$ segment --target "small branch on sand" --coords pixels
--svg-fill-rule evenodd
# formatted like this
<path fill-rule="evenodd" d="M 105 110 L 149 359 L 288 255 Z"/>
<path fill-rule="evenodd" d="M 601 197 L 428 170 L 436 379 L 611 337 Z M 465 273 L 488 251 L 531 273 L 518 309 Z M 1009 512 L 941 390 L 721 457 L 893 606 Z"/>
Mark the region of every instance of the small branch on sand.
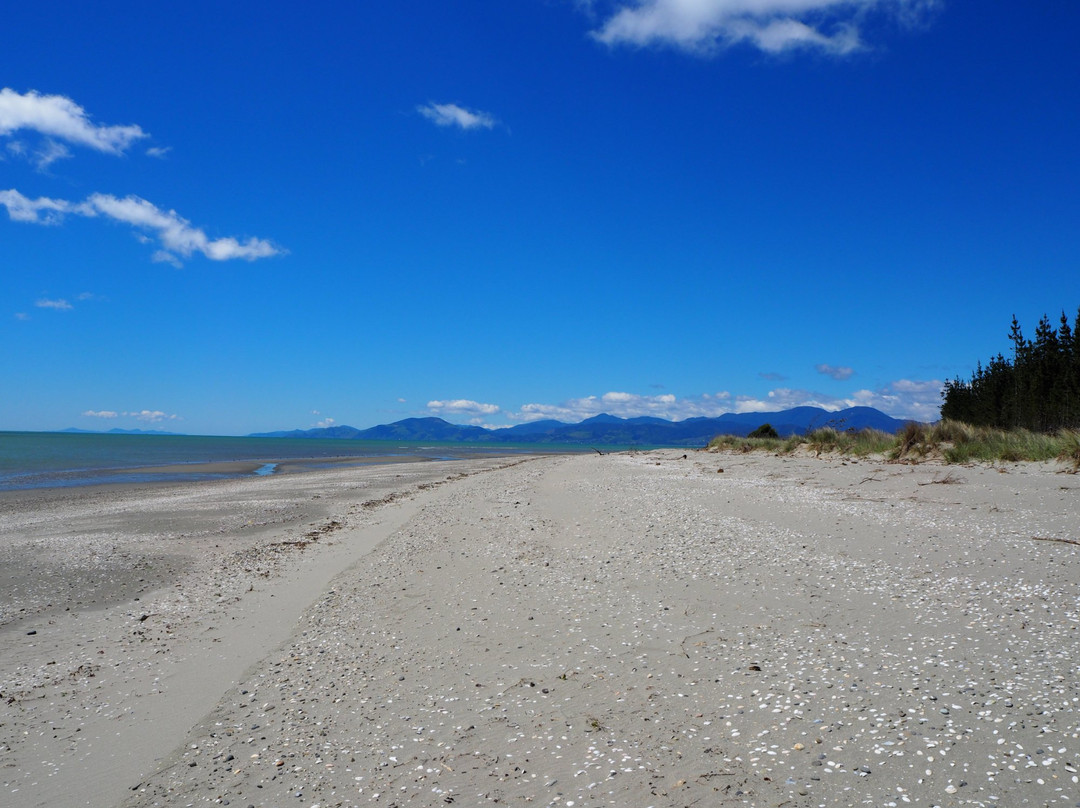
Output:
<path fill-rule="evenodd" d="M 1080 541 L 1070 539 L 1051 537 L 1045 537 L 1033 536 L 1031 540 L 1040 541 L 1062 543 L 1078 546 L 1080 546 Z"/>
<path fill-rule="evenodd" d="M 600 450 L 595 447 L 591 447 L 598 455 L 603 456 L 604 453 Z"/>

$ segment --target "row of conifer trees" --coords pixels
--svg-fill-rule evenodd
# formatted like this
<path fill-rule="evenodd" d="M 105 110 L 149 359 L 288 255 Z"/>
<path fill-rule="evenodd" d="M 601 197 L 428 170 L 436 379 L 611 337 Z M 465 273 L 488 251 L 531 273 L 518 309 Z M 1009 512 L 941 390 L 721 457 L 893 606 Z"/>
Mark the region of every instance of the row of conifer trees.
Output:
<path fill-rule="evenodd" d="M 958 377 L 944 384 L 941 418 L 1003 429 L 1022 428 L 1043 432 L 1080 427 L 1080 309 L 1072 326 L 1063 311 L 1057 329 L 1045 315 L 1039 322 L 1033 339 L 1026 339 L 1014 315 L 1009 337 L 1013 344 L 1013 356 L 1008 360 L 1000 353 L 985 366 L 980 362 L 970 380 L 964 381 Z"/>

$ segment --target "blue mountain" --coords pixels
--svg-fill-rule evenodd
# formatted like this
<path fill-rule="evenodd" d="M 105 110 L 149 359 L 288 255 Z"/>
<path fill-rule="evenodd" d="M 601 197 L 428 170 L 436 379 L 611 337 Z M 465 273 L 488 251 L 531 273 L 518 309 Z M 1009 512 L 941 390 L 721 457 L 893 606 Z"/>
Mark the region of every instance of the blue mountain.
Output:
<path fill-rule="evenodd" d="M 855 407 L 833 412 L 815 407 L 798 407 L 774 412 L 727 414 L 713 418 L 697 417 L 675 422 L 648 416 L 625 419 L 607 414 L 597 415 L 575 424 L 552 420 L 537 421 L 495 430 L 475 426 L 455 425 L 437 417 L 411 418 L 362 430 L 346 426 L 258 434 L 254 437 L 329 438 L 366 440 L 431 441 L 503 444 L 508 443 L 581 445 L 702 447 L 719 434 L 745 435 L 767 422 L 782 436 L 801 434 L 827 426 L 842 430 L 876 429 L 892 434 L 905 426 L 906 422 L 869 407 Z"/>

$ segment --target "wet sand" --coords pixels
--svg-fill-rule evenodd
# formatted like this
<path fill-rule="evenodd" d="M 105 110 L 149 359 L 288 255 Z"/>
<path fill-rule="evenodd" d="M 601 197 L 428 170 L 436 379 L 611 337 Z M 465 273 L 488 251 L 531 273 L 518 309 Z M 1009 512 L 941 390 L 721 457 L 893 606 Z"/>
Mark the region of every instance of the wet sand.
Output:
<path fill-rule="evenodd" d="M 1080 761 L 1080 479 L 1045 464 L 964 467 L 666 451 L 636 454 L 497 459 L 306 473 L 287 477 L 73 495 L 36 507 L 0 499 L 5 591 L 0 633 L 0 781 L 5 805 L 589 805 L 1077 805 Z M 25 583 L 9 596 L 20 575 L 57 584 Z"/>

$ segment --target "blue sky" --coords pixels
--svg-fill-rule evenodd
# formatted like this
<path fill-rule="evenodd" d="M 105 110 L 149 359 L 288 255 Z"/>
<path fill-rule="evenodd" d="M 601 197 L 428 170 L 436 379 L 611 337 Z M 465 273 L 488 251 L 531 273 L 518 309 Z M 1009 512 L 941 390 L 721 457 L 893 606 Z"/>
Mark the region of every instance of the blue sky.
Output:
<path fill-rule="evenodd" d="M 956 0 L 461 0 L 451 3 L 404 0 L 393 3 L 323 3 L 309 9 L 242 2 L 17 4 L 5 10 L 0 47 L 0 429 L 151 428 L 206 434 L 234 434 L 337 423 L 364 427 L 420 414 L 496 426 L 544 417 L 573 421 L 601 412 L 673 418 L 814 404 L 832 409 L 864 403 L 899 417 L 936 418 L 941 382 L 1004 350 L 1011 315 L 1029 326 L 1080 305 L 1080 4 L 1049 1 L 986 4 Z"/>

